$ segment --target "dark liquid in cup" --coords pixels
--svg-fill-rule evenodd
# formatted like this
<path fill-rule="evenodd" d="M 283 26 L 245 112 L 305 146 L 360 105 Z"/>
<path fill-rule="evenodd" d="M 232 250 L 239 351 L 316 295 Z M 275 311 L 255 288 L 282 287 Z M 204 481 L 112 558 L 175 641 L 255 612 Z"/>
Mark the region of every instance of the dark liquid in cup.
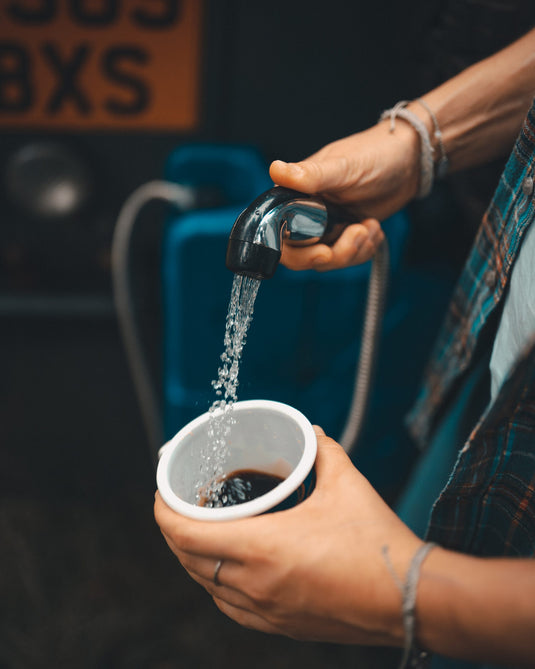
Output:
<path fill-rule="evenodd" d="M 214 508 L 231 506 L 252 500 L 265 494 L 273 489 L 284 480 L 284 478 L 254 470 L 238 470 L 228 475 L 222 480 L 211 486 L 210 490 L 202 495 L 200 505 L 205 507 Z"/>

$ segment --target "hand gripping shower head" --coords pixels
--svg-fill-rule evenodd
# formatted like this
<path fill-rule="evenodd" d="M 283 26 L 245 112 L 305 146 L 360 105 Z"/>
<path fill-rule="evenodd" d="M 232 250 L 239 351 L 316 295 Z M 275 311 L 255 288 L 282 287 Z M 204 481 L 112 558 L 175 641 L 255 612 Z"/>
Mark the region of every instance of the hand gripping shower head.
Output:
<path fill-rule="evenodd" d="M 237 218 L 231 231 L 227 247 L 226 265 L 232 272 L 258 279 L 267 279 L 273 276 L 280 259 L 283 239 L 295 245 L 309 245 L 328 238 L 332 239 L 339 234 L 343 221 L 348 222 L 348 216 L 334 206 L 326 203 L 320 198 L 282 187 L 274 187 L 259 196 Z"/>

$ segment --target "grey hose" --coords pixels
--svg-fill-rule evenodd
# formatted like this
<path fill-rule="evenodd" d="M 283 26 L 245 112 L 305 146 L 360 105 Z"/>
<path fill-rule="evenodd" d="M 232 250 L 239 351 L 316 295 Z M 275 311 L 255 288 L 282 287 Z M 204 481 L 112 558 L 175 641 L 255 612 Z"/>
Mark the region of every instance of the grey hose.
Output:
<path fill-rule="evenodd" d="M 120 210 L 114 232 L 111 251 L 113 292 L 119 325 L 143 420 L 152 453 L 156 463 L 158 450 L 163 442 L 162 418 L 158 400 L 158 396 L 142 347 L 141 340 L 135 317 L 135 311 L 130 282 L 130 270 L 129 265 L 131 238 L 140 211 L 149 202 L 156 199 L 164 201 L 182 211 L 193 208 L 196 200 L 195 191 L 191 188 L 165 181 L 151 181 L 137 188 L 127 199 Z"/>
<path fill-rule="evenodd" d="M 339 441 L 346 452 L 351 453 L 357 448 L 369 402 L 380 336 L 388 283 L 389 263 L 389 254 L 386 238 L 373 257 L 371 269 L 360 350 L 351 403 L 346 423 Z"/>

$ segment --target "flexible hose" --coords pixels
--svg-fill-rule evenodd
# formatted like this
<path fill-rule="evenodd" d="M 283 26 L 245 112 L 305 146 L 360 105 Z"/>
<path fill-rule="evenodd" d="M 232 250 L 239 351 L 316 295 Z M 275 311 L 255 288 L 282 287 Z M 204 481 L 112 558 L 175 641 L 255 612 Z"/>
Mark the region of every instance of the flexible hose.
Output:
<path fill-rule="evenodd" d="M 341 438 L 340 443 L 347 453 L 352 453 L 357 449 L 369 403 L 381 332 L 382 320 L 388 284 L 389 262 L 389 254 L 386 238 L 377 251 L 373 259 L 369 282 L 363 330 L 351 404 Z"/>
<path fill-rule="evenodd" d="M 121 208 L 114 231 L 111 253 L 113 292 L 119 325 L 135 389 L 154 462 L 158 459 L 157 453 L 163 442 L 163 433 L 161 411 L 157 392 L 142 347 L 140 334 L 136 323 L 134 302 L 130 282 L 130 269 L 129 265 L 131 240 L 136 221 L 141 210 L 151 200 L 161 200 L 183 211 L 194 207 L 196 200 L 195 191 L 191 188 L 170 182 L 155 180 L 142 185 L 129 196 Z"/>

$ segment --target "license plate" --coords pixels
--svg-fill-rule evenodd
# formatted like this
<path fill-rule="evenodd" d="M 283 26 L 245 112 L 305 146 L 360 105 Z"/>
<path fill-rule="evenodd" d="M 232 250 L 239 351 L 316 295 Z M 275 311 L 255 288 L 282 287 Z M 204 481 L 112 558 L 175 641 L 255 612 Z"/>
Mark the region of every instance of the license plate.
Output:
<path fill-rule="evenodd" d="M 1 0 L 0 5 L 0 128 L 33 128 L 74 131 L 116 129 L 179 131 L 194 129 L 198 123 L 199 107 L 202 0 Z"/>

